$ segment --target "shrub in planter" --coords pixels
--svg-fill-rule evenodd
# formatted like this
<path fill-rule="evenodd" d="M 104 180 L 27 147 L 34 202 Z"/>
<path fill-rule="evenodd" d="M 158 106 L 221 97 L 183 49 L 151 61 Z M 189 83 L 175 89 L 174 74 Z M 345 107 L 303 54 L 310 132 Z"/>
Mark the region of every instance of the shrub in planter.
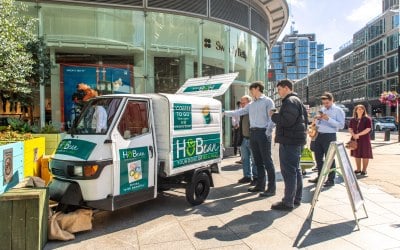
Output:
<path fill-rule="evenodd" d="M 6 131 L 0 132 L 0 143 L 4 145 L 14 142 L 21 141 L 23 144 L 22 150 L 23 152 L 23 177 L 32 176 L 40 176 L 40 169 L 38 163 L 38 159 L 44 154 L 45 146 L 45 140 L 43 137 L 35 138 L 29 133 L 32 129 L 30 125 L 20 119 L 10 118 L 8 120 L 9 125 Z"/>
<path fill-rule="evenodd" d="M 42 129 L 34 128 L 33 127 L 33 131 L 36 133 L 32 135 L 35 137 L 44 137 L 45 139 L 45 155 L 49 155 L 53 154 L 61 140 L 65 137 L 65 133 L 61 133 L 59 126 L 57 126 L 51 123 L 45 125 Z"/>

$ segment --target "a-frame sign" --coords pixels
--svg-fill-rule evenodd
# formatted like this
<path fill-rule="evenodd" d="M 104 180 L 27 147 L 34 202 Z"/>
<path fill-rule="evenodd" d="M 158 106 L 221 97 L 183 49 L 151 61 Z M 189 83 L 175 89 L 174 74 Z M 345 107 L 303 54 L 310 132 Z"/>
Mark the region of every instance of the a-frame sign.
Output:
<path fill-rule="evenodd" d="M 365 206 L 363 197 L 356 177 L 350 162 L 350 160 L 345 147 L 342 142 L 331 142 L 326 156 L 314 194 L 311 204 L 310 212 L 307 218 L 311 219 L 314 209 L 323 185 L 330 171 L 335 171 L 339 170 L 344 180 L 346 188 L 353 212 L 354 216 L 358 229 L 360 229 L 357 215 L 356 213 L 362 206 L 364 210 L 367 218 L 368 216 Z M 336 164 L 336 170 L 330 170 L 336 155 L 337 160 L 335 164 Z"/>

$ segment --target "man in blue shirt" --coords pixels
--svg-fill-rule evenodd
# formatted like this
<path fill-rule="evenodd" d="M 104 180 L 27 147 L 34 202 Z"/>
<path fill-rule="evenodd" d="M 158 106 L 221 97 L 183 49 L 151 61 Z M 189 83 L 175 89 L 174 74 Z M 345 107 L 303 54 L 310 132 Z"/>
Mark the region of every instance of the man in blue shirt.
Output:
<path fill-rule="evenodd" d="M 334 104 L 334 99 L 332 93 L 326 92 L 321 96 L 321 100 L 323 107 L 320 111 L 320 114 L 316 116 L 317 121 L 316 123 L 318 134 L 315 140 L 315 146 L 314 150 L 318 171 L 318 177 L 314 179 L 308 181 L 312 183 L 317 183 L 321 172 L 324 161 L 324 156 L 326 157 L 327 152 L 331 142 L 337 141 L 336 134 L 339 130 L 344 128 L 345 120 L 345 114 L 343 110 Z M 335 171 L 331 171 L 325 184 L 326 187 L 333 186 L 335 177 Z M 331 169 L 335 169 L 335 163 L 333 163 Z"/>
<path fill-rule="evenodd" d="M 271 144 L 272 132 L 274 125 L 268 113 L 274 108 L 274 103 L 271 98 L 267 97 L 263 94 L 264 87 L 262 82 L 256 81 L 251 84 L 249 88 L 251 94 L 254 99 L 252 102 L 243 108 L 233 111 L 226 111 L 224 115 L 231 117 L 236 115 L 241 116 L 249 114 L 250 124 L 250 144 L 258 174 L 257 183 L 255 187 L 247 189 L 250 192 L 264 192 L 259 195 L 265 197 L 274 196 L 276 192 L 275 170 L 271 154 Z M 268 178 L 268 188 L 265 190 L 266 181 L 265 170 L 267 170 Z"/>

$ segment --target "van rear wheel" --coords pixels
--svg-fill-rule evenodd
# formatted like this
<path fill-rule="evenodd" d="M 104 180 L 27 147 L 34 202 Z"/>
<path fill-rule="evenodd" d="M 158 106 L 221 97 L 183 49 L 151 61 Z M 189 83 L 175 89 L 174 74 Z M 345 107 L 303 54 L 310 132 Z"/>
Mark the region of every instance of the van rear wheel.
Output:
<path fill-rule="evenodd" d="M 189 203 L 194 206 L 202 204 L 204 202 L 208 195 L 210 190 L 210 178 L 208 174 L 204 172 L 201 172 L 194 177 L 191 182 L 187 184 L 186 189 L 186 198 Z"/>

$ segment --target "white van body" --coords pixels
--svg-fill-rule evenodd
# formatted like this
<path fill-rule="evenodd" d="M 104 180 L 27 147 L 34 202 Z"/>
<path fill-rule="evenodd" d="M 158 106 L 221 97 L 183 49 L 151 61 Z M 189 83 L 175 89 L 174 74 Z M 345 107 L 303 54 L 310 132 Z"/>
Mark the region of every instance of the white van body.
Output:
<path fill-rule="evenodd" d="M 186 198 L 193 206 L 202 203 L 208 195 L 209 189 L 213 185 L 211 171 L 219 168 L 222 157 L 222 109 L 221 102 L 210 97 L 196 96 L 193 92 L 200 92 L 205 96 L 208 88 L 213 95 L 223 86 L 225 91 L 238 74 L 226 74 L 226 83 L 197 83 L 187 86 L 185 91 L 191 94 L 146 94 L 138 95 L 132 94 L 106 95 L 92 99 L 86 104 L 71 133 L 67 135 L 59 145 L 50 163 L 54 179 L 50 185 L 50 197 L 61 204 L 66 205 L 85 206 L 107 210 L 113 210 L 155 198 L 160 190 L 182 187 L 186 188 Z M 95 124 L 100 119 L 107 119 L 107 128 L 100 131 Z M 108 114 L 102 118 L 97 112 L 99 105 Z"/>

